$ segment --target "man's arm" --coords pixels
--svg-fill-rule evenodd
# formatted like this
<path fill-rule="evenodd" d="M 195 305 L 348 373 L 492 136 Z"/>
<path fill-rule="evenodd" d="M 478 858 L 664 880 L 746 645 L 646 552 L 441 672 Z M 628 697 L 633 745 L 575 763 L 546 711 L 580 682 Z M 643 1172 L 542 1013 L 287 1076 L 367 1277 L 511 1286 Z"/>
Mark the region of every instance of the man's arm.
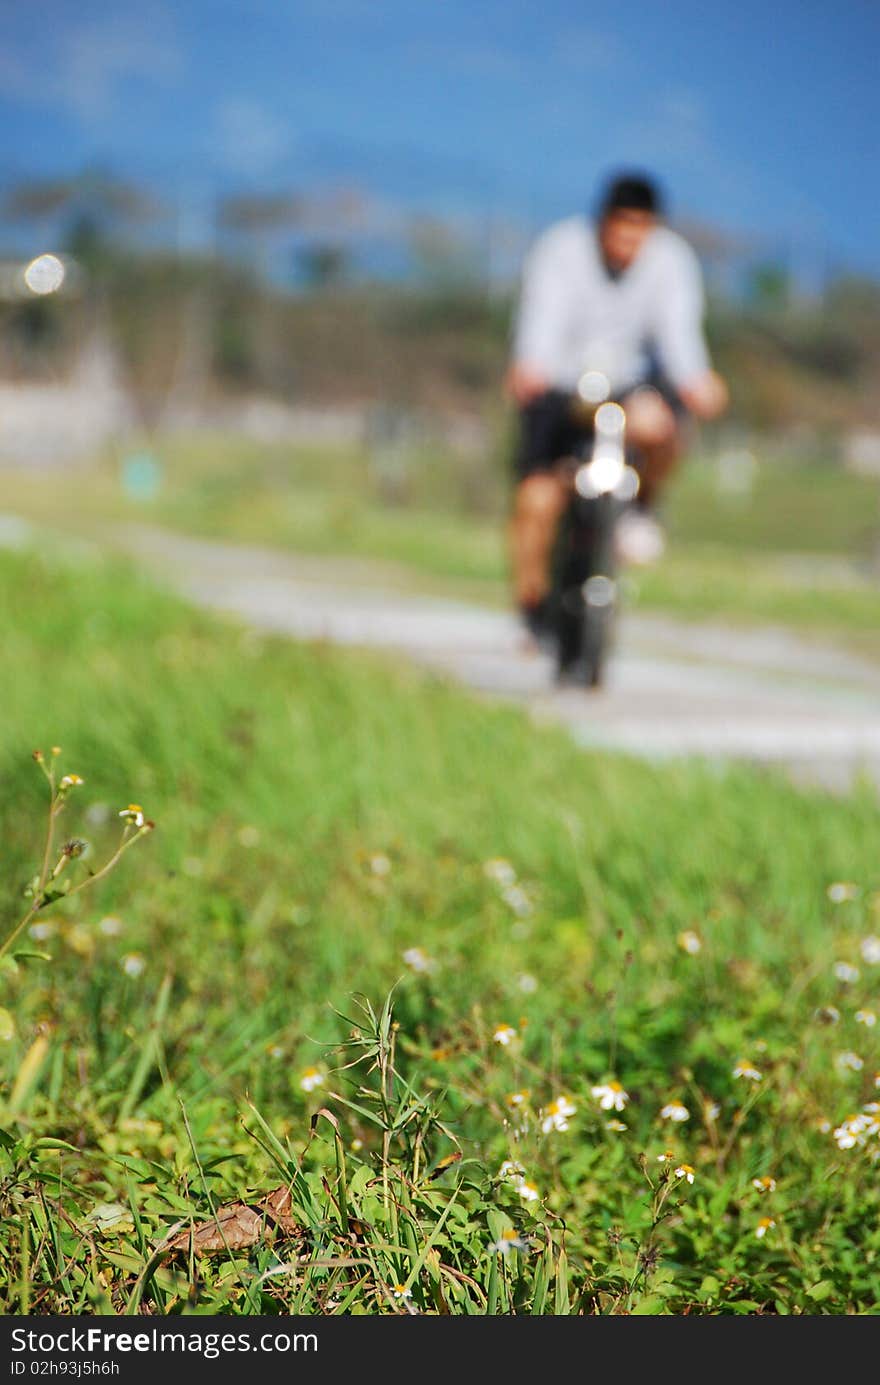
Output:
<path fill-rule="evenodd" d="M 525 404 L 548 388 L 558 353 L 558 343 L 564 331 L 567 312 L 566 275 L 556 236 L 551 232 L 541 235 L 527 255 L 523 268 L 519 300 L 513 336 L 512 361 L 506 377 L 506 389 L 518 404 Z"/>
<path fill-rule="evenodd" d="M 728 390 L 723 380 L 712 367 L 703 332 L 704 296 L 701 270 L 695 254 L 686 244 L 680 243 L 664 277 L 664 283 L 655 321 L 655 343 L 661 368 L 676 389 L 687 409 L 700 419 L 711 419 L 724 412 L 728 402 Z"/>

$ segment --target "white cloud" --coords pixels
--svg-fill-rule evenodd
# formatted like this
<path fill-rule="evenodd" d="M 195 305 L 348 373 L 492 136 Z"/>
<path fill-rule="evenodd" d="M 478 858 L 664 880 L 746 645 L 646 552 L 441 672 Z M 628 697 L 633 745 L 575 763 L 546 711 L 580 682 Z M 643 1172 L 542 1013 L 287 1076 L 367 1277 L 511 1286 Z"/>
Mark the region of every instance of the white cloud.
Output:
<path fill-rule="evenodd" d="M 258 173 L 267 172 L 293 149 L 296 143 L 296 137 L 289 127 L 262 105 L 248 98 L 232 98 L 215 109 L 215 121 L 221 162 L 231 171 L 241 173 Z"/>
<path fill-rule="evenodd" d="M 17 52 L 8 48 L 0 54 L 0 84 L 6 97 L 34 106 L 53 106 L 69 113 L 85 126 L 99 125 L 115 113 L 127 80 L 146 78 L 161 86 L 174 85 L 185 67 L 169 12 L 153 5 L 148 18 L 129 14 L 86 20 L 65 29 L 49 30 L 44 40 L 32 39 L 27 47 L 21 46 Z"/>

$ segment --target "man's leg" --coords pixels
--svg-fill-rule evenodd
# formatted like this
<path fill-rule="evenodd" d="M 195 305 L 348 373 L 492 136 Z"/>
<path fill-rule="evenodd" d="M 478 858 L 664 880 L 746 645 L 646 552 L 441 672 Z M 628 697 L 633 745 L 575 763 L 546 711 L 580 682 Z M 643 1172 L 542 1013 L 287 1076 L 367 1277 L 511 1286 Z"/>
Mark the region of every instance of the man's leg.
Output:
<path fill-rule="evenodd" d="M 639 505 L 647 510 L 651 508 L 668 477 L 675 467 L 681 454 L 681 431 L 676 414 L 660 393 L 651 387 L 644 387 L 636 390 L 624 399 L 627 438 L 640 452 L 642 461 Z"/>
<path fill-rule="evenodd" d="M 516 488 L 509 536 L 515 596 L 522 610 L 526 612 L 539 606 L 548 594 L 550 586 L 550 557 L 558 524 L 566 503 L 565 482 L 552 471 L 535 471 L 520 481 Z"/>

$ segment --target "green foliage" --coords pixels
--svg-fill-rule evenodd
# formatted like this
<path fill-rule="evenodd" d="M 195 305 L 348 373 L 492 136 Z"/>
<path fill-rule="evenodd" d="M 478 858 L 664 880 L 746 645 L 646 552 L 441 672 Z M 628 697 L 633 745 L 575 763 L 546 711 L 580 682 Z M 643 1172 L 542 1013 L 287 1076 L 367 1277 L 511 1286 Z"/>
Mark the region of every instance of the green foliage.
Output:
<path fill-rule="evenodd" d="M 86 781 L 67 803 L 65 830 L 92 844 L 67 870 L 107 859 L 118 836 L 118 809 L 137 798 L 158 828 L 108 876 L 43 908 L 2 961 L 0 1002 L 15 1026 L 0 1025 L 0 1307 L 8 1312 L 597 1314 L 869 1313 L 876 1305 L 880 1240 L 871 1114 L 852 1148 L 839 1148 L 832 1131 L 875 1098 L 876 1028 L 863 1023 L 876 987 L 871 937 L 880 932 L 879 819 L 872 789 L 837 801 L 756 772 L 683 764 L 662 767 L 574 752 L 563 734 L 535 729 L 515 710 L 482 706 L 431 677 L 363 656 L 277 642 L 207 620 L 123 569 L 82 558 L 74 568 L 49 555 L 0 558 L 0 594 L 7 616 L 0 757 L 3 915 L 14 922 L 39 862 L 42 795 L 30 748 L 57 742 Z M 228 1205 L 255 1205 L 278 1187 L 289 1191 L 289 1224 L 269 1221 L 249 1244 L 226 1239 L 209 1255 L 167 1248 L 176 1231 L 217 1223 Z M 686 1106 L 684 1122 L 660 1115 L 670 1102 Z M 747 1058 L 760 1079 L 734 1074 Z"/>

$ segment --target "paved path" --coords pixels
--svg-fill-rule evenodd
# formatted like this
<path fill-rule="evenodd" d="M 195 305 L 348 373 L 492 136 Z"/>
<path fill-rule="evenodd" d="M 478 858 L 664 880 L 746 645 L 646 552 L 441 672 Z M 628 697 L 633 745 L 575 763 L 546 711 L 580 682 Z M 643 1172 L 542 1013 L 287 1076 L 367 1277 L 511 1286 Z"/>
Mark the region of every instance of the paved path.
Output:
<path fill-rule="evenodd" d="M 157 575 L 200 604 L 238 616 L 256 627 L 299 637 L 393 649 L 486 694 L 525 701 L 535 716 L 563 722 L 580 744 L 614 748 L 652 757 L 695 754 L 783 764 L 801 779 L 844 789 L 862 769 L 880 783 L 880 666 L 779 630 L 744 630 L 624 612 L 605 689 L 592 693 L 555 690 L 548 659 L 525 653 L 517 624 L 512 615 L 454 601 L 407 593 L 378 582 L 374 564 L 298 557 L 276 551 L 197 540 L 138 525 L 118 531 L 114 540 Z"/>

